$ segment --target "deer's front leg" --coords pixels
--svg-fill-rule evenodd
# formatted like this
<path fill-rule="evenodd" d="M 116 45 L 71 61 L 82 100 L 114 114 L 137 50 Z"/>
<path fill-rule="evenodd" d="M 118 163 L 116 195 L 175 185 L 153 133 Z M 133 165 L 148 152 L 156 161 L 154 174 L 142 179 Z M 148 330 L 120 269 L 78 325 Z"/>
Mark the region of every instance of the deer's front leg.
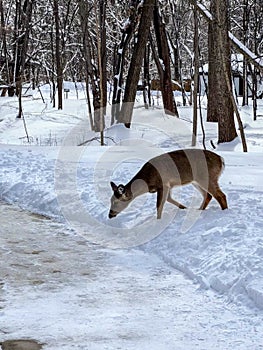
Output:
<path fill-rule="evenodd" d="M 163 209 L 164 204 L 167 199 L 169 191 L 169 189 L 168 187 L 164 187 L 157 190 L 157 219 L 161 219 L 161 217 Z"/>
<path fill-rule="evenodd" d="M 180 203 L 174 200 L 171 196 L 171 190 L 169 190 L 167 200 L 168 202 L 176 206 L 181 209 L 186 209 L 186 207 Z"/>

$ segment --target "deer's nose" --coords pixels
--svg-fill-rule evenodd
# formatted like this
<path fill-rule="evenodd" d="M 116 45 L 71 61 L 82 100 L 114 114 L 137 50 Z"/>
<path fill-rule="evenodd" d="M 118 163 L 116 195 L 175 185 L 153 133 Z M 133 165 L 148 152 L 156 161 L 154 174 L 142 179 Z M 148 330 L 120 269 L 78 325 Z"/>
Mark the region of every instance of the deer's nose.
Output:
<path fill-rule="evenodd" d="M 111 219 L 112 218 L 116 217 L 117 213 L 117 212 L 110 210 L 109 213 L 108 217 Z"/>

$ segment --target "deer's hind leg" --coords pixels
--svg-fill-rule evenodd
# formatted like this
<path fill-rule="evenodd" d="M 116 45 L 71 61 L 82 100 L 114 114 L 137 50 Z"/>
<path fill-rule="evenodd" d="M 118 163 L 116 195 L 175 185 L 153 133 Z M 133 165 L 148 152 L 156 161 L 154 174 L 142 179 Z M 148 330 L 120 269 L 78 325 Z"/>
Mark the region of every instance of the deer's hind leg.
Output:
<path fill-rule="evenodd" d="M 215 198 L 221 207 L 222 211 L 223 210 L 228 208 L 226 197 L 226 196 L 221 190 L 217 181 L 211 181 L 210 179 L 209 183 L 208 188 L 207 190 L 199 184 L 193 184 L 202 194 L 204 198 L 202 203 L 200 207 L 200 209 L 205 209 L 213 197 Z"/>
<path fill-rule="evenodd" d="M 209 191 L 218 202 L 220 205 L 222 210 L 226 209 L 228 208 L 226 196 L 222 191 L 219 186 L 217 182 L 215 183 L 209 184 Z"/>
<path fill-rule="evenodd" d="M 193 183 L 193 186 L 201 193 L 203 197 L 203 201 L 200 206 L 199 209 L 202 210 L 206 209 L 206 208 L 211 200 L 212 199 L 212 195 L 197 184 L 195 183 Z"/>

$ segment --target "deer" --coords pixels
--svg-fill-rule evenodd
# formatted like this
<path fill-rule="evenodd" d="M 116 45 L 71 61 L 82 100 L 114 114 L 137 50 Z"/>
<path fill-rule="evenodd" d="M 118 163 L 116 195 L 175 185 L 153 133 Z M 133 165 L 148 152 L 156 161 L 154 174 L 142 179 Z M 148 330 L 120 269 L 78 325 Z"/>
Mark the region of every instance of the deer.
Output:
<path fill-rule="evenodd" d="M 156 205 L 157 211 L 157 219 L 161 219 L 164 205 L 166 201 L 176 206 L 181 209 L 186 209 L 186 207 L 172 198 L 171 192 L 172 188 L 191 184 L 198 189 L 203 197 L 199 210 L 205 210 L 213 196 L 215 198 L 223 210 L 228 208 L 226 196 L 219 187 L 218 180 L 223 171 L 225 166 L 224 159 L 220 156 L 212 151 L 192 148 L 194 149 L 181 149 L 162 154 L 153 158 L 146 162 L 133 178 L 125 185 L 122 184 L 118 185 L 111 181 L 110 183 L 113 193 L 111 200 L 111 204 L 108 216 L 110 219 L 115 217 L 125 209 L 137 197 L 146 193 L 157 193 L 157 201 Z"/>

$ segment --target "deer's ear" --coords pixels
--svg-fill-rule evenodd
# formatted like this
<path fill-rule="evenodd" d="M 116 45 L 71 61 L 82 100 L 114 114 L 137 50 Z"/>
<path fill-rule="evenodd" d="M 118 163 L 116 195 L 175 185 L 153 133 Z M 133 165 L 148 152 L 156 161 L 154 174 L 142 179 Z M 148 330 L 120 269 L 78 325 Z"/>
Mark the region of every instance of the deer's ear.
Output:
<path fill-rule="evenodd" d="M 125 193 L 125 186 L 121 184 L 121 185 L 118 186 L 117 190 L 120 195 L 124 195 Z"/>
<path fill-rule="evenodd" d="M 114 182 L 110 182 L 111 187 L 113 191 L 115 191 L 119 188 L 118 187 Z"/>

